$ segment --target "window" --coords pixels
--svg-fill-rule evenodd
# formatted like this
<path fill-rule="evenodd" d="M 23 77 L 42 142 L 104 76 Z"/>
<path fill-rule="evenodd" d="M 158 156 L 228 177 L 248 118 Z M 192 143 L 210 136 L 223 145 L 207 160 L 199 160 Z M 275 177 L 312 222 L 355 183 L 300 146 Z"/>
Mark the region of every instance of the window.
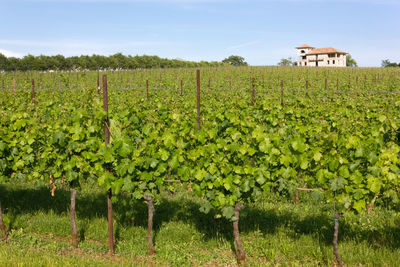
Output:
<path fill-rule="evenodd" d="M 307 66 L 307 62 L 304 62 L 304 65 Z"/>
<path fill-rule="evenodd" d="M 328 59 L 327 63 L 329 66 L 330 61 Z"/>
<path fill-rule="evenodd" d="M 305 53 L 305 50 L 301 50 L 300 53 Z"/>
<path fill-rule="evenodd" d="M 306 59 L 306 56 L 304 56 L 300 57 L 304 60 Z"/>
<path fill-rule="evenodd" d="M 335 60 L 333 60 L 333 64 L 335 64 Z"/>

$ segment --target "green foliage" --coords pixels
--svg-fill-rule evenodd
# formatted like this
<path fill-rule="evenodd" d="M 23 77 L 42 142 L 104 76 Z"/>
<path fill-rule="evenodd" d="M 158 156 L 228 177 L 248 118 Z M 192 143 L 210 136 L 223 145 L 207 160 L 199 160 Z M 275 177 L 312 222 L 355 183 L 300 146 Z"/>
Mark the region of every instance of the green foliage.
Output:
<path fill-rule="evenodd" d="M 29 82 L 24 73 L 2 74 L 5 84 L 16 78 L 18 87 L 15 96 L 11 90 L 1 90 L 0 107 L 0 182 L 5 183 L 23 181 L 54 181 L 58 184 L 65 183 L 77 189 L 83 182 L 98 184 L 117 193 L 127 192 L 139 200 L 146 194 L 157 198 L 164 188 L 172 192 L 178 182 L 191 184 L 193 191 L 207 202 L 199 209 L 205 213 L 215 210 L 216 216 L 234 220 L 232 208 L 236 203 L 253 203 L 263 191 L 288 196 L 298 187 L 308 187 L 316 190 L 315 197 L 330 202 L 334 200 L 347 209 L 363 212 L 368 205 L 384 202 L 394 206 L 398 203 L 399 147 L 398 136 L 400 103 L 392 101 L 395 97 L 382 98 L 383 88 L 395 96 L 399 91 L 399 72 L 383 73 L 378 70 L 358 70 L 354 73 L 346 70 L 330 70 L 329 76 L 322 70 L 276 68 L 202 68 L 202 81 L 201 131 L 196 130 L 196 113 L 192 90 L 195 86 L 194 73 L 186 70 L 152 70 L 109 72 L 110 104 L 109 110 L 111 142 L 106 148 L 104 144 L 104 122 L 106 115 L 102 108 L 102 103 L 95 90 L 97 72 L 65 73 L 61 75 L 32 73 L 42 88 L 57 88 L 59 76 L 62 90 L 37 90 L 35 105 L 31 103 Z M 280 102 L 280 79 L 292 91 L 284 92 L 284 106 Z M 251 89 L 253 85 L 257 91 L 255 105 L 251 106 Z M 145 80 L 150 80 L 149 100 L 143 87 Z M 292 90 L 304 88 L 307 73 L 310 89 L 306 92 Z M 184 80 L 185 86 L 182 97 L 178 89 L 180 79 Z M 130 77 L 134 90 L 112 90 L 128 87 Z M 324 86 L 325 77 L 329 77 L 327 91 L 318 89 Z M 340 77 L 340 87 L 336 88 L 337 77 Z"/>
<path fill-rule="evenodd" d="M 356 67 L 358 66 L 356 60 L 352 58 L 352 57 L 349 53 L 346 57 L 346 66 L 349 67 Z"/>
<path fill-rule="evenodd" d="M 239 66 L 248 66 L 248 64 L 243 57 L 235 55 L 232 55 L 230 56 L 221 61 L 223 62 L 221 63 L 225 63 L 236 67 Z"/>
<path fill-rule="evenodd" d="M 167 68 L 190 67 L 215 66 L 219 66 L 224 65 L 220 62 L 196 62 L 177 59 L 171 59 L 161 58 L 157 56 L 150 56 L 146 55 L 140 56 L 126 56 L 120 53 L 109 56 L 94 55 L 90 56 L 84 55 L 80 56 L 66 57 L 62 55 L 50 56 L 41 55 L 36 57 L 31 55 L 24 56 L 23 58 L 8 58 L 0 53 L 0 70 L 9 71 L 36 71 L 59 70 L 70 70 L 83 69 L 87 70 L 110 69 L 126 69 L 149 68 Z"/>
<path fill-rule="evenodd" d="M 282 58 L 280 62 L 279 61 L 277 65 L 280 66 L 294 66 L 298 63 L 293 59 L 291 58 L 293 57 L 290 57 L 286 58 Z"/>
<path fill-rule="evenodd" d="M 398 64 L 394 62 L 390 62 L 387 58 L 386 60 L 382 60 L 381 66 L 384 67 L 400 67 L 400 63 Z"/>

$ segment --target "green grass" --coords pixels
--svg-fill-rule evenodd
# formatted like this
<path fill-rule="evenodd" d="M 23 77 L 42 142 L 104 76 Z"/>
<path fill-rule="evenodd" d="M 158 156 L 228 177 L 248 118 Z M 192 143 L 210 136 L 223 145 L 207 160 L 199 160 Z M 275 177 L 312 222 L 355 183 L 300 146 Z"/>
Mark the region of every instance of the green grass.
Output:
<path fill-rule="evenodd" d="M 49 193 L 49 187 L 37 185 L 2 185 L 0 189 L 0 200 L 8 220 L 7 225 L 11 231 L 9 241 L 0 241 L 0 266 L 177 266 L 237 266 L 231 223 L 223 219 L 215 219 L 215 213 L 203 214 L 198 211 L 202 200 L 194 196 L 183 187 L 172 195 L 166 191 L 156 206 L 154 221 L 154 238 L 156 253 L 153 257 L 147 256 L 147 208 L 144 202 L 132 200 L 128 195 L 120 195 L 114 205 L 114 223 L 116 243 L 115 256 L 107 256 L 107 243 L 106 194 L 99 189 L 87 186 L 78 193 L 77 202 L 77 216 L 79 233 L 81 240 L 77 249 L 70 245 L 69 200 L 69 190 L 57 188 L 53 199 Z M 248 206 L 241 212 L 239 225 L 244 248 L 247 254 L 247 265 L 252 266 L 330 266 L 335 262 L 332 251 L 333 223 L 330 219 L 332 215 L 332 205 L 316 202 L 305 192 L 300 192 L 300 206 L 295 206 L 290 200 L 264 195 L 256 204 Z M 358 215 L 348 213 L 340 220 L 339 243 L 339 253 L 347 266 L 396 266 L 400 261 L 400 212 L 381 208 L 377 208 L 368 214 Z"/>

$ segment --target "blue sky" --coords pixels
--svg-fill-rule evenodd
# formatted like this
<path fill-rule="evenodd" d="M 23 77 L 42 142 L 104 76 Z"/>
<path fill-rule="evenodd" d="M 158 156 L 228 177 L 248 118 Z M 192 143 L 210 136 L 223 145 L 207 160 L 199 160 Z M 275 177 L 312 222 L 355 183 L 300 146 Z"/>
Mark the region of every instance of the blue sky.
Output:
<path fill-rule="evenodd" d="M 61 54 L 68 56 L 86 54 L 90 55 L 95 54 L 108 55 L 120 52 L 126 55 L 157 55 L 161 57 L 176 58 L 198 61 L 202 60 L 219 61 L 231 55 L 241 55 L 252 65 L 274 65 L 282 58 L 296 55 L 295 46 L 307 44 L 317 47 L 333 47 L 350 53 L 360 66 L 379 66 L 384 58 L 400 63 L 400 0 L 246 0 L 76 0 L 0 0 L 0 52 L 8 56 L 41 55 L 50 55 Z"/>

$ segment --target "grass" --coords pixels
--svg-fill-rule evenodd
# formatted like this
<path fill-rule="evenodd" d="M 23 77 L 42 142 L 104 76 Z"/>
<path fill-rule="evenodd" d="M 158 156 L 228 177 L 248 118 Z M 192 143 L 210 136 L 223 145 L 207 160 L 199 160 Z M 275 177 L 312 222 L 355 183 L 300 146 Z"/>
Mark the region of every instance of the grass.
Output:
<path fill-rule="evenodd" d="M 194 196 L 183 187 L 174 194 L 164 192 L 156 206 L 154 221 L 154 237 L 156 252 L 154 256 L 147 256 L 147 207 L 143 201 L 133 201 L 129 195 L 122 194 L 114 204 L 114 223 L 116 243 L 114 256 L 107 255 L 107 214 L 106 195 L 101 189 L 88 186 L 79 191 L 77 198 L 77 217 L 80 240 L 78 248 L 72 248 L 70 240 L 71 229 L 69 221 L 69 190 L 57 188 L 55 197 L 51 197 L 45 185 L 0 185 L 0 200 L 7 218 L 10 237 L 7 242 L 0 240 L 0 266 L 208 266 L 237 266 L 231 223 L 223 219 L 215 219 L 215 213 L 203 214 L 198 211 L 202 200 Z M 335 263 L 332 251 L 333 223 L 330 219 L 332 215 L 332 205 L 325 204 L 312 200 L 306 192 L 300 192 L 300 206 L 295 206 L 290 200 L 264 195 L 256 204 L 247 206 L 241 213 L 239 225 L 248 266 L 330 266 Z M 339 241 L 339 253 L 347 266 L 396 266 L 400 260 L 400 212 L 381 208 L 377 208 L 368 214 L 358 215 L 348 213 L 340 220 Z"/>

